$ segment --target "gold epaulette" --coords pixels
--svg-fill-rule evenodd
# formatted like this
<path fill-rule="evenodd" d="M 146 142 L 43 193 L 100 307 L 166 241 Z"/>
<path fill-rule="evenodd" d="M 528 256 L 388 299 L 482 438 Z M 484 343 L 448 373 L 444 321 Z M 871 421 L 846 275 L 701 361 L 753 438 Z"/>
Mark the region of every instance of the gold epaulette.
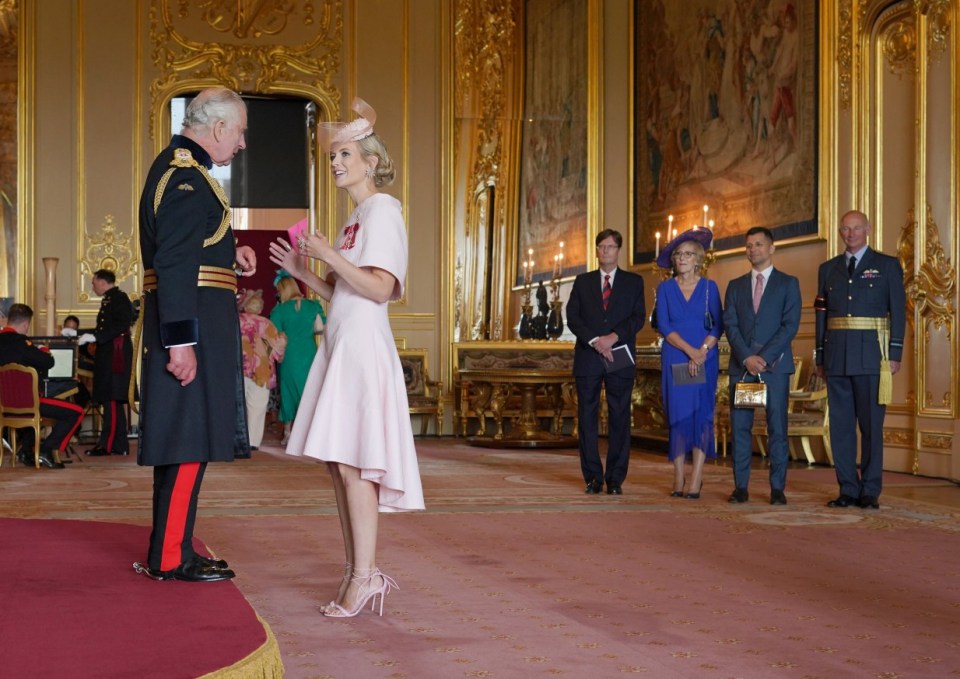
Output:
<path fill-rule="evenodd" d="M 163 175 L 158 183 L 153 202 L 154 213 L 156 214 L 166 187 L 173 173 L 179 168 L 188 168 L 193 167 L 198 170 L 207 182 L 223 207 L 223 217 L 217 231 L 210 237 L 204 240 L 203 247 L 205 248 L 215 244 L 222 240 L 230 226 L 232 217 L 228 198 L 221 184 L 208 172 L 207 168 L 194 159 L 190 150 L 182 147 L 174 149 L 170 167 Z M 187 185 L 182 185 L 178 188 L 184 190 Z"/>

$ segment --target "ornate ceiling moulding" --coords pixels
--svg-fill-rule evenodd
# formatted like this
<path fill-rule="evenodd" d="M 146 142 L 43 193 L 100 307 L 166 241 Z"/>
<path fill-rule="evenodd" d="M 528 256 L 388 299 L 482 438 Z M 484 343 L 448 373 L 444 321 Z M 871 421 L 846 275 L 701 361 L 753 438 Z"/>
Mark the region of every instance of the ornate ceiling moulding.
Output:
<path fill-rule="evenodd" d="M 907 293 L 907 318 L 911 321 L 915 307 L 923 321 L 925 336 L 929 341 L 929 328 L 931 324 L 937 329 L 946 328 L 947 340 L 951 340 L 956 311 L 952 302 L 956 285 L 957 273 L 941 243 L 939 228 L 933 218 L 931 208 L 927 205 L 923 236 L 925 244 L 925 261 L 917 272 L 914 268 L 914 243 L 917 236 L 917 224 L 913 209 L 909 212 L 907 221 L 902 229 L 898 242 L 898 257 L 905 272 L 905 286 Z"/>
<path fill-rule="evenodd" d="M 150 28 L 153 62 L 160 74 L 151 86 L 152 110 L 157 111 L 158 104 L 177 93 L 217 83 L 245 93 L 333 93 L 332 79 L 339 70 L 342 41 L 343 15 L 342 0 L 152 0 Z"/>

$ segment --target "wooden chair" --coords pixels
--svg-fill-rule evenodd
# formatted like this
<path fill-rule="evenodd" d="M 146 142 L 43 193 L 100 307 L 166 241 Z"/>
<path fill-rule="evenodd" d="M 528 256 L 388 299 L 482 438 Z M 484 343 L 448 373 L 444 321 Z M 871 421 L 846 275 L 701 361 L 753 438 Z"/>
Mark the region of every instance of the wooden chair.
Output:
<path fill-rule="evenodd" d="M 40 466 L 39 459 L 42 419 L 40 415 L 40 405 L 37 373 L 36 369 L 16 364 L 8 364 L 0 367 L 0 434 L 5 427 L 10 430 L 12 464 L 16 462 L 15 454 L 17 449 L 16 432 L 18 428 L 33 428 L 35 436 L 34 451 L 35 465 L 38 470 Z M 2 465 L 2 449 L 0 449 L 0 465 Z"/>
<path fill-rule="evenodd" d="M 437 436 L 442 436 L 443 416 L 443 389 L 441 381 L 434 381 L 429 378 L 427 367 L 427 351 L 423 349 L 403 349 L 398 350 L 406 387 L 410 414 L 421 416 L 421 436 L 425 435 L 430 417 L 434 418 Z"/>

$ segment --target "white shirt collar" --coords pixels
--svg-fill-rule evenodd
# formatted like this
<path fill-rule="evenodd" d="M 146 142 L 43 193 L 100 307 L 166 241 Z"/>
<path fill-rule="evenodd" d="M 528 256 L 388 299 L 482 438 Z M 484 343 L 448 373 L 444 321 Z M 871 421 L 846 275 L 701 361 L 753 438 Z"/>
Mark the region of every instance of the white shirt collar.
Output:
<path fill-rule="evenodd" d="M 611 287 L 613 287 L 616 273 L 618 269 L 616 266 L 611 272 L 606 272 L 601 269 L 599 269 L 601 284 L 603 286 L 605 276 L 607 275 L 611 276 L 609 280 Z"/>
<path fill-rule="evenodd" d="M 751 268 L 751 281 L 752 285 L 756 286 L 757 275 L 762 274 L 763 275 L 764 285 L 766 286 L 770 279 L 771 274 L 774 268 L 772 264 L 766 268 L 759 272 Z"/>

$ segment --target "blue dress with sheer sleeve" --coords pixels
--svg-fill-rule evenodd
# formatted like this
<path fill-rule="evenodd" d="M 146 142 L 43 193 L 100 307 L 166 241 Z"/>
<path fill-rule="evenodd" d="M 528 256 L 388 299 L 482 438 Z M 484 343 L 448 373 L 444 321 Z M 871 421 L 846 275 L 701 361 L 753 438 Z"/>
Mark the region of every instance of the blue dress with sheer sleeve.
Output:
<path fill-rule="evenodd" d="M 714 415 L 719 362 L 718 348 L 714 347 L 709 351 L 704 367 L 707 382 L 700 384 L 679 386 L 674 384 L 671 365 L 679 363 L 687 364 L 689 359 L 684 352 L 664 341 L 661 350 L 662 396 L 665 413 L 669 426 L 669 457 L 671 461 L 682 455 L 689 455 L 693 448 L 701 448 L 709 459 L 716 458 L 714 434 Z M 706 278 L 701 278 L 689 300 L 685 299 L 676 280 L 672 278 L 658 285 L 656 301 L 658 331 L 665 337 L 675 331 L 692 346 L 699 347 L 709 335 L 719 339 L 722 332 L 722 310 L 719 290 L 715 282 Z M 706 329 L 705 315 L 708 310 L 712 318 L 712 329 Z"/>

